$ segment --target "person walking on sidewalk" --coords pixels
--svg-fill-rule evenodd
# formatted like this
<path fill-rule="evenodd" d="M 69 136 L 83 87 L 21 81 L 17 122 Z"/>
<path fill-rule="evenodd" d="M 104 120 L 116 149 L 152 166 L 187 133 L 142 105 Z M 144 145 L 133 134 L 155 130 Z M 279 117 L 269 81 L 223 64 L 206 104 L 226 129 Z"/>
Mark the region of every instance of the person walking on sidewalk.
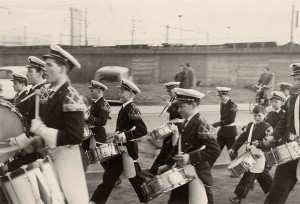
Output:
<path fill-rule="evenodd" d="M 232 88 L 224 87 L 216 87 L 216 88 L 218 92 L 217 96 L 218 95 L 221 101 L 220 108 L 220 114 L 221 116 L 220 121 L 213 123 L 212 126 L 216 128 L 216 127 L 220 127 L 220 128 L 217 135 L 217 140 L 220 147 L 221 152 L 225 146 L 225 144 L 228 150 L 231 148 L 235 141 L 235 139 L 237 135 L 237 131 L 235 121 L 236 116 L 237 112 L 237 106 L 235 102 L 229 97 L 229 92 Z M 234 160 L 237 156 L 237 151 L 232 154 L 229 155 L 231 160 Z"/>

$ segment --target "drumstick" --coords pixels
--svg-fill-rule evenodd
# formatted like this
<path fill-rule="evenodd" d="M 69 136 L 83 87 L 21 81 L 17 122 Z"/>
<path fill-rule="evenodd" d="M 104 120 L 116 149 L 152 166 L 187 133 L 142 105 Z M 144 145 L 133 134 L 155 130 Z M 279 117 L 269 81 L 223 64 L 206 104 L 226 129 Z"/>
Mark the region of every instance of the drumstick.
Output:
<path fill-rule="evenodd" d="M 169 105 L 166 104 L 164 108 L 160 114 L 159 117 L 160 117 L 167 107 Z M 175 99 L 175 97 L 173 97 L 168 101 L 172 103 Z"/>
<path fill-rule="evenodd" d="M 181 134 L 179 134 L 178 143 L 178 153 L 179 155 L 183 154 L 181 144 Z"/>
<path fill-rule="evenodd" d="M 21 103 L 28 99 L 34 95 L 35 95 L 35 92 L 32 93 L 20 101 L 19 103 Z"/>
<path fill-rule="evenodd" d="M 8 140 L 7 142 L 0 142 L 0 145 L 4 145 L 9 144 Z"/>
<path fill-rule="evenodd" d="M 35 92 L 35 119 L 39 119 L 39 104 L 41 92 L 40 89 L 36 89 Z"/>

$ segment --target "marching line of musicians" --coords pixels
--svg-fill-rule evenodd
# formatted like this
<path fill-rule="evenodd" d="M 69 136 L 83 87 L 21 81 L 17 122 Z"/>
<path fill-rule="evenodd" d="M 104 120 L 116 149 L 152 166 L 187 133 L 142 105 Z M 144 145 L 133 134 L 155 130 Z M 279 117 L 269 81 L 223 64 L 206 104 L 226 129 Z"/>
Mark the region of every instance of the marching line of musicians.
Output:
<path fill-rule="evenodd" d="M 169 118 L 166 125 L 155 133 L 164 141 L 161 150 L 149 171 L 142 170 L 138 162 L 138 138 L 145 136 L 148 132 L 140 111 L 133 101 L 135 96 L 142 91 L 132 82 L 122 78 L 119 95 L 122 105 L 117 118 L 115 133 L 107 137 L 105 126 L 110 117 L 110 106 L 103 96 L 107 88 L 105 84 L 92 80 L 89 88 L 94 102 L 87 112 L 84 99 L 70 84 L 68 76 L 73 69 L 79 69 L 80 65 L 74 57 L 57 45 L 51 45 L 49 53 L 43 56 L 44 61 L 32 56 L 28 57 L 27 75 L 13 74 L 14 88 L 17 92 L 13 102 L 24 118 L 26 122 L 25 132 L 15 137 L 8 138 L 9 145 L 21 149 L 11 161 L 5 163 L 7 168 L 1 177 L 9 177 L 9 173 L 14 171 L 49 155 L 57 172 L 57 177 L 63 198 L 54 200 L 51 196 L 51 203 L 106 203 L 114 187 L 124 176 L 128 178 L 141 203 L 145 203 L 161 195 L 165 192 L 171 191 L 168 203 L 213 203 L 213 193 L 211 188 L 213 179 L 211 169 L 225 145 L 232 161 L 228 168 L 232 175 L 243 175 L 234 192 L 237 196 L 229 199 L 230 203 L 240 203 L 247 195 L 256 179 L 266 195 L 265 204 L 285 203 L 290 193 L 300 176 L 300 168 L 298 162 L 300 156 L 291 158 L 286 162 L 277 166 L 273 179 L 269 173 L 271 167 L 267 161 L 264 152 L 281 145 L 296 141 L 299 151 L 299 93 L 295 93 L 290 96 L 284 95 L 292 85 L 288 83 L 279 83 L 281 90 L 272 92 L 271 97 L 273 110 L 266 115 L 265 107 L 255 106 L 252 112 L 254 121 L 245 126 L 241 135 L 236 140 L 237 132 L 235 121 L 238 109 L 237 104 L 229 97 L 230 87 L 216 87 L 220 101 L 220 120 L 211 124 L 201 116 L 198 109 L 204 94 L 196 90 L 179 88 L 179 82 L 169 82 L 164 85 L 171 98 L 166 105 Z M 86 156 L 97 158 L 108 154 L 109 159 L 99 160 L 104 170 L 103 181 L 96 189 L 90 199 L 88 195 L 84 172 L 87 166 Z M 300 86 L 300 63 L 295 63 L 290 65 L 296 85 Z M 93 134 L 88 139 L 84 138 L 84 130 L 86 124 Z M 1 186 L 7 197 L 14 195 L 8 191 L 12 191 L 2 182 Z M 246 153 L 239 156 L 238 151 L 242 144 L 246 144 Z M 20 198 L 18 202 L 8 197 L 11 203 L 25 203 Z M 46 203 L 44 196 L 37 196 L 41 203 Z M 26 88 L 27 84 L 32 86 L 28 93 Z M 242 166 L 245 171 L 239 172 L 238 167 Z M 86 152 L 91 151 L 91 155 L 85 155 L 82 149 Z M 122 153 L 111 153 L 112 149 Z M 80 155 L 75 159 L 70 159 L 76 155 Z M 79 144 L 81 148 L 73 148 Z M 18 193 L 13 184 L 14 191 Z M 249 168 L 245 168 L 245 163 Z"/>

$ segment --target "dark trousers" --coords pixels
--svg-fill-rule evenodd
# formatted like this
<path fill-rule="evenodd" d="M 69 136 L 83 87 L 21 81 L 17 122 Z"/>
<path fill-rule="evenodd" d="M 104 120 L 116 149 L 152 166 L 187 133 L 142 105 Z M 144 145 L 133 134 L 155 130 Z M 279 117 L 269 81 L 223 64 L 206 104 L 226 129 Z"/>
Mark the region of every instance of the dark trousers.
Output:
<path fill-rule="evenodd" d="M 122 172 L 123 172 L 122 157 L 120 156 L 116 156 L 118 157 L 113 158 L 107 162 L 106 168 L 104 173 L 103 176 L 103 182 L 98 186 L 93 195 L 91 199 L 91 201 L 95 202 L 96 203 L 106 203 L 107 200 Z M 141 186 L 142 184 L 145 180 L 139 175 L 141 171 L 139 164 L 135 161 L 135 168 L 137 173 L 137 177 L 131 178 L 129 180 L 137 195 L 140 201 L 141 202 L 145 202 L 145 200 L 141 191 Z"/>
<path fill-rule="evenodd" d="M 264 193 L 266 194 L 270 191 L 273 180 L 269 172 L 269 169 L 265 169 L 262 173 L 253 173 L 249 171 L 245 172 L 242 178 L 236 188 L 234 192 L 236 195 L 242 198 L 246 198 L 246 197 L 248 193 L 251 188 L 251 184 L 252 184 L 256 178 L 261 187 Z"/>
<path fill-rule="evenodd" d="M 295 185 L 297 181 L 296 173 L 297 169 L 298 160 L 296 160 L 283 164 L 277 166 L 274 176 L 274 181 L 270 191 L 265 201 L 265 204 L 280 204 L 285 203 L 288 197 L 290 192 L 293 188 Z"/>
<path fill-rule="evenodd" d="M 187 183 L 171 191 L 170 197 L 168 203 L 169 204 L 188 204 L 189 202 L 189 184 Z M 208 199 L 208 204 L 213 204 L 213 194 L 211 188 L 205 185 L 206 195 Z"/>
<path fill-rule="evenodd" d="M 225 144 L 228 150 L 231 148 L 235 141 L 235 137 L 228 137 L 218 136 L 217 139 L 218 145 L 219 143 L 220 151 L 222 151 L 225 146 Z M 231 160 L 231 161 L 235 159 L 236 158 L 238 154 L 237 151 L 233 153 L 236 155 L 229 155 Z"/>
<path fill-rule="evenodd" d="M 156 176 L 159 167 L 165 164 L 166 164 L 166 160 L 167 160 L 170 153 L 173 147 L 172 144 L 172 138 L 171 136 L 164 139 L 162 147 L 160 152 L 150 169 L 150 173 L 155 174 Z"/>

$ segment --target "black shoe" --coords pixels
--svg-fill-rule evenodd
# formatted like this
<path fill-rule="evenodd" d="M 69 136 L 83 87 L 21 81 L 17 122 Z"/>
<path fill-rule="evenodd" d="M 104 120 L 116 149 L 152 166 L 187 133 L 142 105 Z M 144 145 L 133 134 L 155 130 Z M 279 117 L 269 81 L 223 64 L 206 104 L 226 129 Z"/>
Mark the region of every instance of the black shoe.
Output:
<path fill-rule="evenodd" d="M 115 184 L 115 186 L 117 186 L 121 184 L 122 182 L 121 178 L 120 180 L 119 178 Z"/>
<path fill-rule="evenodd" d="M 239 196 L 235 196 L 237 197 L 231 198 L 229 199 L 231 203 L 238 204 L 240 204 L 242 199 L 242 198 L 239 197 Z"/>

